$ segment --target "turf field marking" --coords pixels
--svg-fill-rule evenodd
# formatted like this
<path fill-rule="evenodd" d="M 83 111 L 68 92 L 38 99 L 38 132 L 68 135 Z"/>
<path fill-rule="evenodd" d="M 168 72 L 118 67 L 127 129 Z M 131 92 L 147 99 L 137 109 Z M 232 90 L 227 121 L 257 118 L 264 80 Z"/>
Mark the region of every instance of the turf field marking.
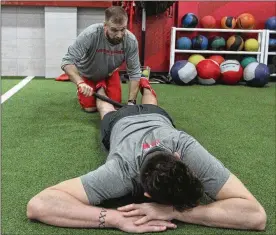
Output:
<path fill-rule="evenodd" d="M 35 76 L 29 76 L 25 78 L 9 90 L 4 94 L 1 97 L 1 104 L 2 104 L 17 92 L 30 82 L 34 77 Z"/>

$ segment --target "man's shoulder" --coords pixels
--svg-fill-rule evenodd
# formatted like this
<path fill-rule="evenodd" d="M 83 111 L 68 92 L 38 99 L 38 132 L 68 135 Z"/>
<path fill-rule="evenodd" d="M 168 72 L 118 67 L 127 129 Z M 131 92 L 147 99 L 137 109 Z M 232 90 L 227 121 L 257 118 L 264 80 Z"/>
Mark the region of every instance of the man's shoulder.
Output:
<path fill-rule="evenodd" d="M 93 24 L 85 28 L 80 34 L 81 35 L 87 35 L 85 36 L 92 35 L 96 35 L 98 34 L 99 36 L 102 31 L 103 33 L 103 25 L 104 27 L 103 23 L 95 23 L 97 24 Z"/>
<path fill-rule="evenodd" d="M 131 40 L 136 41 L 137 39 L 135 35 L 130 31 L 128 30 L 126 30 L 126 34 L 128 39 Z"/>
<path fill-rule="evenodd" d="M 131 31 L 127 30 L 126 33 L 126 44 L 129 45 L 133 45 L 137 43 L 137 38 L 136 37 Z"/>

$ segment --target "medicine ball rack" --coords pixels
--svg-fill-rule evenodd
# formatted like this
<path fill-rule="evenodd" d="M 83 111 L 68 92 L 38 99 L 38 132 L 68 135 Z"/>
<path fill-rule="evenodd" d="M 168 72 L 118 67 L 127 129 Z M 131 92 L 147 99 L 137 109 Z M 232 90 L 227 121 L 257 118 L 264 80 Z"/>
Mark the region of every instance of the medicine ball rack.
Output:
<path fill-rule="evenodd" d="M 276 58 L 276 51 L 272 52 L 269 51 L 269 41 L 271 34 L 276 34 L 276 30 L 265 30 L 266 32 L 265 48 L 265 52 L 264 55 L 265 55 L 264 59 L 264 63 L 267 64 L 268 64 L 268 57 L 271 56 L 275 56 Z M 274 73 L 269 76 L 273 77 L 276 77 L 276 73 Z M 276 64 L 275 65 L 276 67 Z"/>
<path fill-rule="evenodd" d="M 267 34 L 266 30 L 253 30 L 231 29 L 218 29 L 196 28 L 184 28 L 172 27 L 171 30 L 171 34 L 170 55 L 170 63 L 169 72 L 175 62 L 175 54 L 178 53 L 184 53 L 205 54 L 234 54 L 239 55 L 237 54 L 244 55 L 257 55 L 257 61 L 261 63 L 265 63 L 265 54 L 266 40 Z M 251 33 L 258 34 L 259 50 L 257 51 L 239 51 L 217 50 L 180 50 L 175 48 L 176 44 L 176 33 L 180 31 L 185 32 L 207 32 L 234 33 Z"/>

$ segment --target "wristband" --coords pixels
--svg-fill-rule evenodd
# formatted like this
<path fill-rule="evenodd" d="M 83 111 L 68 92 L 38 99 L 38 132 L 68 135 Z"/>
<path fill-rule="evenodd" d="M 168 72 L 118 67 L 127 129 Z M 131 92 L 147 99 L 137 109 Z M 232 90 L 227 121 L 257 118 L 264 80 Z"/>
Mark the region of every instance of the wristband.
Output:
<path fill-rule="evenodd" d="M 78 87 L 80 84 L 86 83 L 83 81 L 78 83 L 77 84 Z"/>

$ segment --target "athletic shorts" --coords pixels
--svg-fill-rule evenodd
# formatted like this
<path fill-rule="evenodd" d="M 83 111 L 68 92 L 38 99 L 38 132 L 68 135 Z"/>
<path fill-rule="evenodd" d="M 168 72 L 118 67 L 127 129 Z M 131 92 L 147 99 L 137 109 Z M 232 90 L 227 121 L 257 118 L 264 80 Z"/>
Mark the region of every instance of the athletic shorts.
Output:
<path fill-rule="evenodd" d="M 114 100 L 118 102 L 121 102 L 121 83 L 120 79 L 119 72 L 120 71 L 116 70 L 108 77 L 107 77 L 105 81 L 106 81 L 107 88 L 106 90 L 107 96 Z M 96 107 L 96 100 L 94 96 L 90 96 L 88 97 L 84 96 L 81 92 L 78 91 L 78 99 L 80 104 L 82 108 L 92 108 Z M 93 90 L 95 90 L 96 84 L 97 82 L 92 81 L 87 79 L 88 78 L 83 78 L 84 82 L 93 88 Z"/>
<path fill-rule="evenodd" d="M 101 130 L 102 142 L 106 149 L 109 150 L 110 148 L 110 138 L 112 129 L 115 124 L 121 119 L 125 117 L 130 116 L 142 114 L 148 114 L 155 113 L 160 114 L 164 116 L 169 119 L 174 127 L 175 127 L 171 117 L 169 115 L 165 110 L 155 105 L 149 104 L 143 104 L 141 105 L 127 105 L 119 109 L 120 110 L 110 112 L 106 114 L 101 122 Z"/>

